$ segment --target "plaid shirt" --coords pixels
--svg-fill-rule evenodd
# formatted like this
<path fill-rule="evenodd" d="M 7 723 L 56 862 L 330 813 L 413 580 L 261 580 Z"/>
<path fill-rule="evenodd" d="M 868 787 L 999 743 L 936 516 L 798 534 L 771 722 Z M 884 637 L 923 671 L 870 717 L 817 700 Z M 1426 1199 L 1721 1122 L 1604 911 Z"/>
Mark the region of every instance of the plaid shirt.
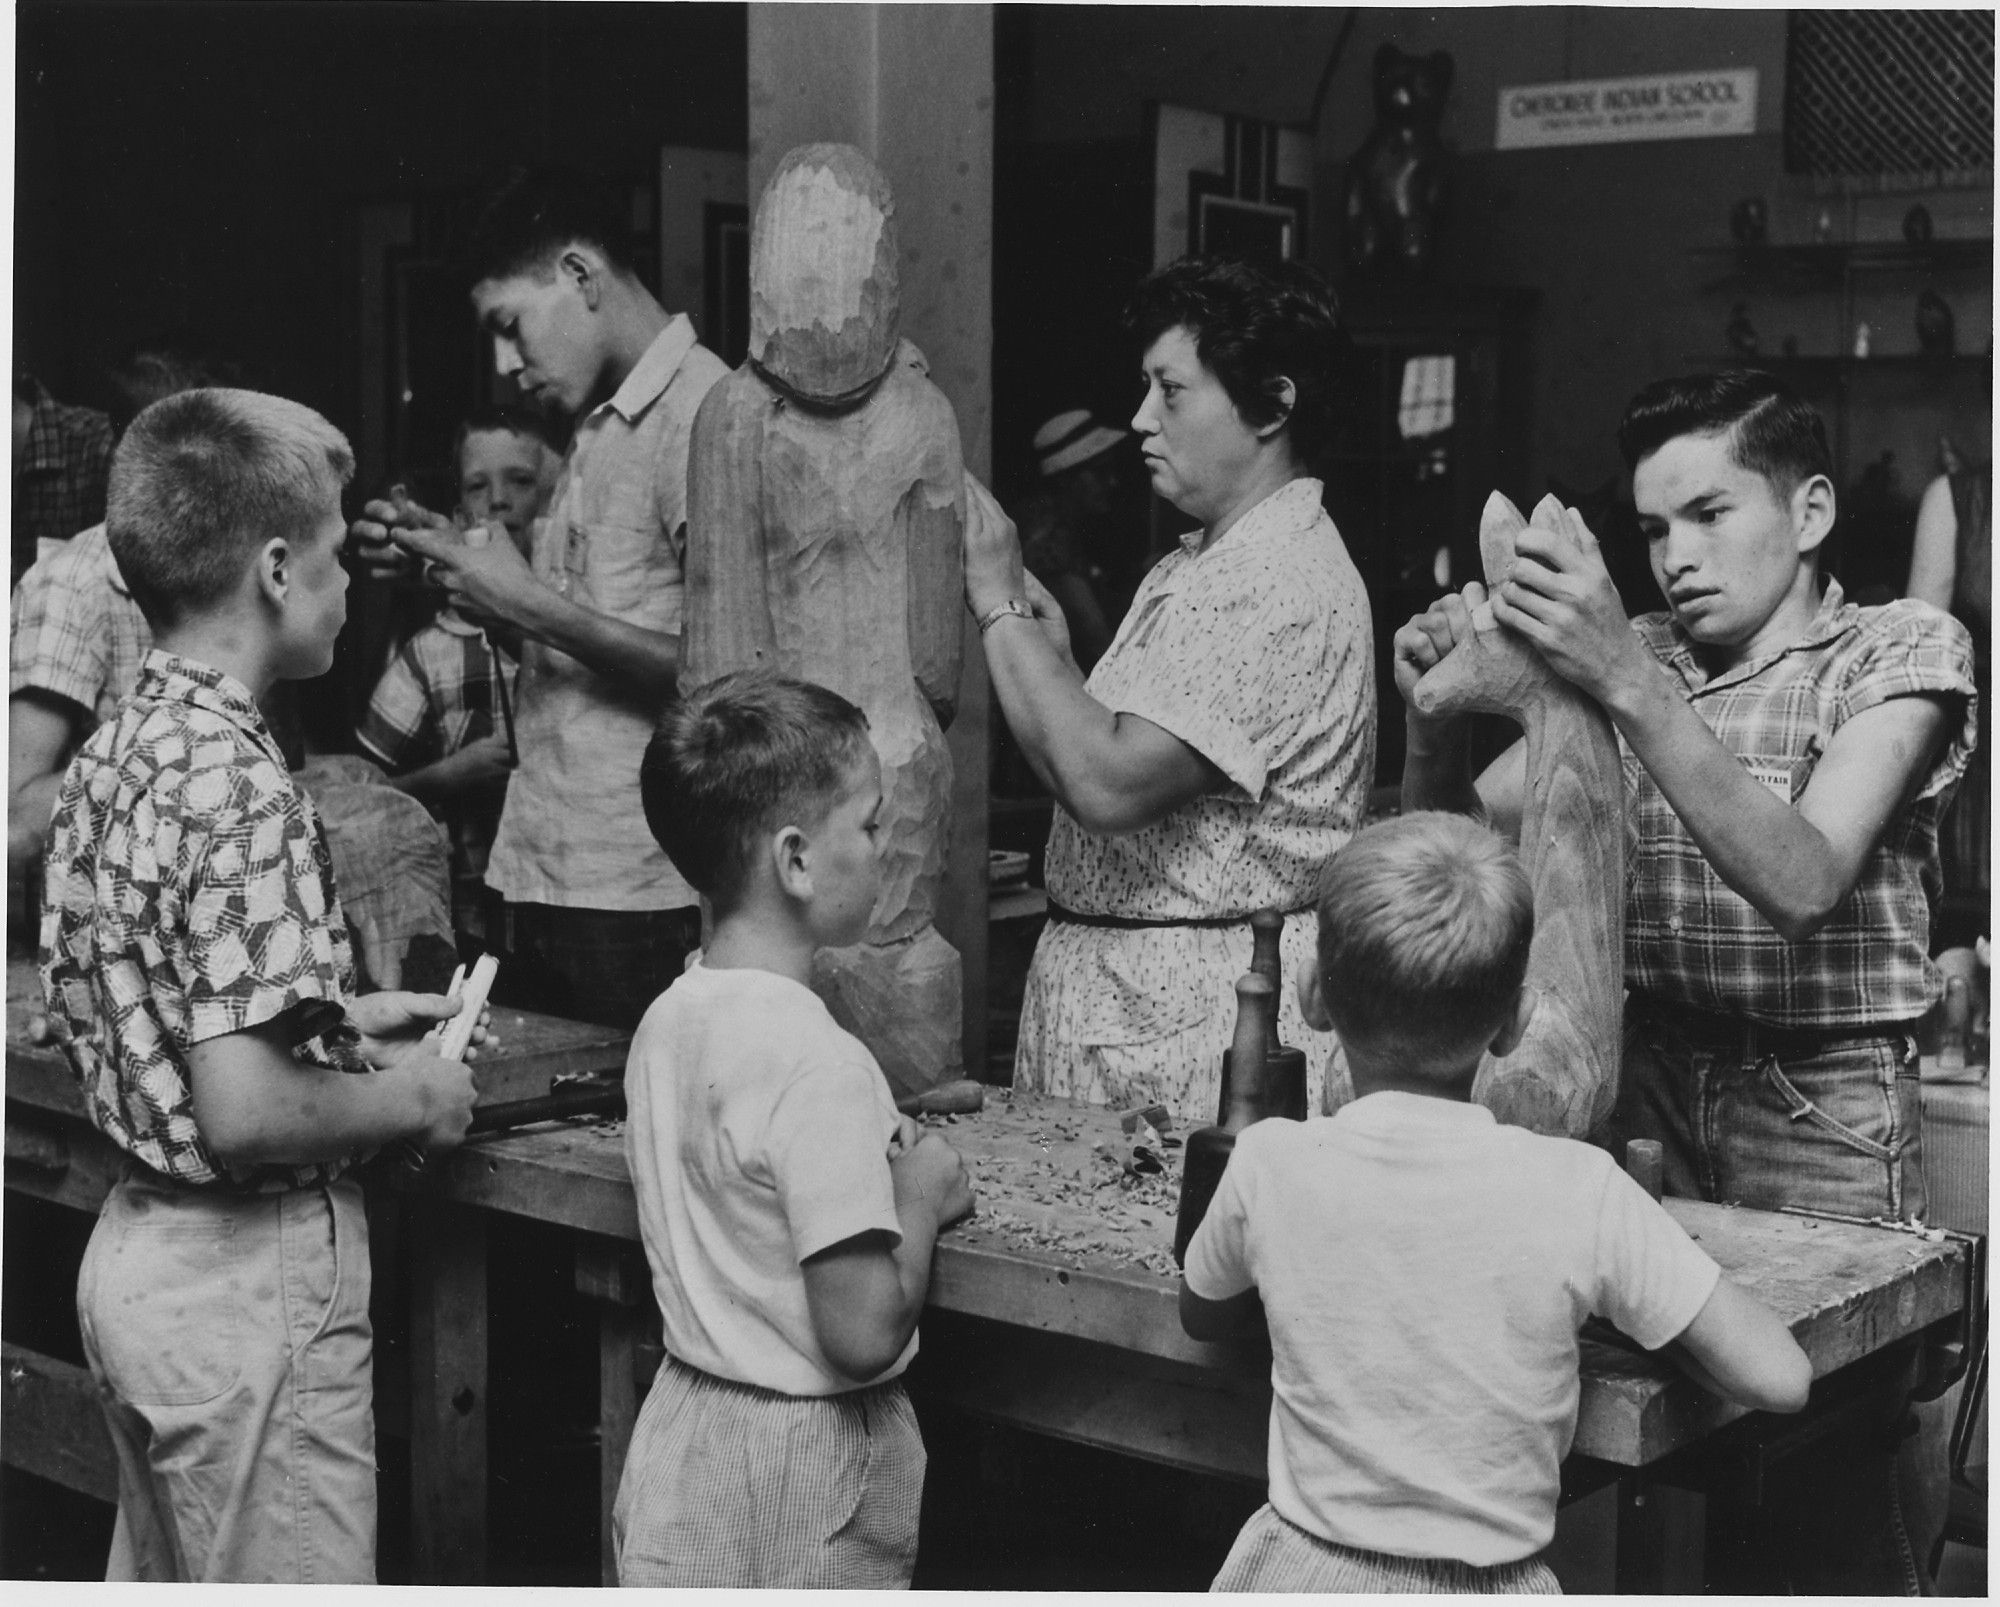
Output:
<path fill-rule="evenodd" d="M 1621 743 L 1627 801 L 1628 881 L 1625 946 L 1626 979 L 1635 989 L 1701 1009 L 1794 1028 L 1852 1028 L 1917 1019 L 1943 994 L 1942 977 L 1928 957 L 1930 910 L 1941 895 L 1937 842 L 1939 821 L 1977 741 L 1971 638 L 1960 623 L 1928 605 L 1904 599 L 1876 609 L 1847 604 L 1837 582 L 1828 580 L 1824 599 L 1804 639 L 1781 651 L 1708 679 L 1669 613 L 1636 618 L 1632 627 L 1710 729 L 1756 778 L 1791 803 L 1801 796 L 1830 741 L 1847 719 L 1896 697 L 1934 695 L 1950 702 L 1959 726 L 1914 797 L 1896 809 L 1852 892 L 1827 926 L 1804 943 L 1790 944 L 1743 898 L 1724 885 L 1630 748 Z"/>
<path fill-rule="evenodd" d="M 320 1001 L 299 1015 L 302 1029 L 319 1034 L 295 1051 L 308 1064 L 339 1064 L 345 1004 L 354 984 L 350 946 L 318 814 L 288 774 L 277 746 L 245 687 L 212 668 L 157 650 L 148 656 L 134 696 L 87 741 L 67 773 L 51 830 L 41 934 L 41 975 L 52 1023 L 85 1092 L 93 1121 L 108 1137 L 153 1170 L 179 1182 L 256 1193 L 310 1185 L 338 1175 L 346 1162 L 226 1168 L 210 1151 L 195 1123 L 187 1053 L 193 1045 L 268 1022 L 306 1001 Z"/>
<path fill-rule="evenodd" d="M 430 764 L 506 727 L 500 699 L 510 695 L 515 677 L 479 629 L 448 610 L 409 639 L 389 663 L 375 689 L 356 739 L 364 751 L 395 776 Z M 490 800 L 458 800 L 439 812 L 451 835 L 453 878 L 476 883 L 484 872 L 499 819 L 500 797 Z"/>
<path fill-rule="evenodd" d="M 18 579 L 36 557 L 39 541 L 65 541 L 104 519 L 108 470 L 116 437 L 107 414 L 92 409 L 57 403 L 37 381 L 31 423 L 14 483 L 11 579 Z"/>
<path fill-rule="evenodd" d="M 92 726 L 111 721 L 121 700 L 138 684 L 141 664 L 152 647 L 152 632 L 123 580 L 101 523 L 70 540 L 33 565 L 21 579 L 11 597 L 10 695 L 33 690 L 59 697 L 87 711 Z"/>

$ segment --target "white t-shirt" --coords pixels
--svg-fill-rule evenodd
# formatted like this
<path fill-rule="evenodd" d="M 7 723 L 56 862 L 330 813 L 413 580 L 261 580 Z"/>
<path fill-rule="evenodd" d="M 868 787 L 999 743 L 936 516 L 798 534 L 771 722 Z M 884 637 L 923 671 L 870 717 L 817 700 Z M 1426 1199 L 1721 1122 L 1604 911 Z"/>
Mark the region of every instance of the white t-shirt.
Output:
<path fill-rule="evenodd" d="M 872 1229 L 900 1237 L 887 1150 L 899 1122 L 886 1081 L 868 1049 L 839 1026 L 811 989 L 769 971 L 695 966 L 674 982 L 649 1009 L 635 1036 L 626 1069 L 627 1147 L 642 1237 L 670 1355 L 717 1376 L 799 1396 L 826 1396 L 860 1387 L 827 1362 L 813 1331 L 800 1264 L 815 1253 Z M 874 1382 L 901 1374 L 917 1349 L 914 1333 L 898 1360 Z"/>
<path fill-rule="evenodd" d="M 1578 1326 L 1597 1313 L 1650 1350 L 1677 1338 L 1713 1293 L 1720 1269 L 1601 1149 L 1498 1124 L 1485 1107 L 1400 1092 L 1368 1094 L 1325 1120 L 1261 1122 L 1243 1132 L 1185 1263 L 1188 1287 L 1211 1301 L 1258 1289 L 1272 1334 L 1274 1395 L 1269 1446 L 1270 1504 L 1291 1523 L 1337 1544 L 1396 1555 L 1453 1558 L 1484 1567 L 1529 1557 L 1552 1536 L 1561 1462 L 1573 1438 L 1579 1401 Z"/>

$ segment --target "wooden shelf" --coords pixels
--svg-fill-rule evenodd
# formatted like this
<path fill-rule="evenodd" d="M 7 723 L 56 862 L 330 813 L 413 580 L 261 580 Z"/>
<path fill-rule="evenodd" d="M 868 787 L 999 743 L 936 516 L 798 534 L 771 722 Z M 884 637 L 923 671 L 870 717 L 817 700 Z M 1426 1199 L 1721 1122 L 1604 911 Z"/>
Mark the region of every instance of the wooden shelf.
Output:
<path fill-rule="evenodd" d="M 1976 371 L 1992 364 L 1990 353 L 1958 353 L 1943 355 L 1896 353 L 1859 358 L 1850 356 L 1762 354 L 1752 358 L 1704 353 L 1687 356 L 1688 363 L 1711 369 L 1756 368 L 1795 373 L 1803 376 L 1820 375 L 1843 376 L 1852 372 L 1870 370 L 1901 373 L 1922 372 Z"/>
<path fill-rule="evenodd" d="M 1696 248 L 1691 254 L 1697 261 L 1727 265 L 1729 271 L 1703 288 L 1705 292 L 1737 286 L 1782 284 L 1787 281 L 1818 284 L 1836 284 L 1846 276 L 1862 273 L 1992 271 L 1994 242 L 1990 239 L 1936 239 L 1922 246 L 1891 242 L 1737 245 Z"/>

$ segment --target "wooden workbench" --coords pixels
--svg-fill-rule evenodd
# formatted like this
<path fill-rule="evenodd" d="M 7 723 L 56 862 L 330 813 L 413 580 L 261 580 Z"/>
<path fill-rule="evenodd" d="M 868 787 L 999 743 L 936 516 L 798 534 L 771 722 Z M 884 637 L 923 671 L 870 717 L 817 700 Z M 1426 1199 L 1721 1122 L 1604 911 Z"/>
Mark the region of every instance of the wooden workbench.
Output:
<path fill-rule="evenodd" d="M 1180 1331 L 1169 1255 L 1176 1155 L 1143 1126 L 1128 1134 L 1112 1113 L 1062 1102 L 1001 1095 L 981 1115 L 954 1120 L 943 1132 L 971 1161 L 983 1215 L 939 1239 L 929 1306 L 946 1315 L 912 1374 L 913 1387 L 975 1414 L 1185 1468 L 1262 1481 L 1269 1402 L 1268 1352 L 1256 1343 L 1198 1344 Z M 408 1405 L 383 1388 L 384 1407 L 409 1421 L 418 1577 L 462 1582 L 479 1579 L 484 1555 L 485 1218 L 500 1212 L 578 1231 L 580 1286 L 601 1299 L 600 1382 L 604 1503 L 607 1507 L 651 1365 L 646 1284 L 621 1124 L 584 1119 L 479 1139 L 419 1176 L 388 1170 L 376 1180 L 404 1200 L 411 1303 Z M 1966 1258 L 1959 1244 L 1896 1230 L 1668 1200 L 1667 1207 L 1721 1265 L 1782 1315 L 1823 1378 L 1964 1309 Z M 1586 1339 L 1575 1455 L 1617 1468 L 1645 1468 L 1744 1415 L 1702 1391 L 1658 1358 Z M 57 1054 L 25 1044 L 9 998 L 7 1186 L 94 1211 L 114 1173 L 95 1134 L 78 1130 L 82 1106 Z M 46 1390 L 47 1368 L 10 1353 L 4 1455 L 22 1466 L 23 1391 Z M 519 1045 L 594 1029 L 507 1020 L 496 1029 Z M 1142 1141 L 1168 1163 L 1164 1175 L 1127 1178 L 1123 1165 Z M 73 1436 L 79 1420 L 73 1400 L 41 1415 Z M 47 1456 L 33 1470 L 86 1487 Z M 969 1332 L 977 1332 L 976 1365 L 961 1365 Z"/>

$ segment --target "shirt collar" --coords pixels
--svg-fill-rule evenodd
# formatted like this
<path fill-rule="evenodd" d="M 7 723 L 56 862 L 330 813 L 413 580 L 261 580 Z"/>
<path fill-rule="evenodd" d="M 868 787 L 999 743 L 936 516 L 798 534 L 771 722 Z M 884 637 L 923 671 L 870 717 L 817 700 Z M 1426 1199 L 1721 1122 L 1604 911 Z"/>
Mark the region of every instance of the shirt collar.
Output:
<path fill-rule="evenodd" d="M 207 664 L 154 647 L 143 660 L 135 697 L 187 704 L 222 718 L 241 729 L 267 751 L 282 770 L 289 768 L 261 710 L 246 685 Z"/>
<path fill-rule="evenodd" d="M 1398 1090 L 1380 1090 L 1350 1101 L 1334 1113 L 1333 1120 L 1347 1123 L 1348 1128 L 1378 1134 L 1406 1132 L 1416 1130 L 1443 1132 L 1495 1126 L 1492 1110 L 1472 1102 L 1435 1097 Z"/>
<path fill-rule="evenodd" d="M 483 635 L 482 628 L 467 620 L 453 609 L 448 607 L 439 611 L 434 620 L 439 627 L 451 635 L 470 638 Z"/>
<path fill-rule="evenodd" d="M 1233 540 L 1246 531 L 1252 535 L 1265 526 L 1292 528 L 1305 528 L 1316 522 L 1322 509 L 1322 481 L 1303 475 L 1288 482 L 1254 505 L 1224 534 L 1223 540 Z M 1191 558 L 1199 554 L 1205 533 L 1198 527 L 1179 537 L 1183 551 Z"/>
<path fill-rule="evenodd" d="M 675 314 L 654 340 L 605 406 L 615 410 L 628 424 L 653 404 L 665 390 L 696 341 L 694 328 L 686 314 Z"/>
<path fill-rule="evenodd" d="M 1790 644 L 1708 678 L 1694 650 L 1693 642 L 1669 610 L 1666 616 L 1668 651 L 1667 660 L 1691 691 L 1699 693 L 1716 690 L 1753 678 L 1774 663 L 1792 653 L 1816 649 L 1850 630 L 1858 620 L 1859 606 L 1847 603 L 1838 579 L 1829 576 L 1825 577 L 1823 598 L 1805 632 Z"/>
<path fill-rule="evenodd" d="M 79 541 L 94 538 L 102 545 L 104 572 L 108 582 L 119 595 L 130 598 L 132 593 L 114 554 L 109 545 L 107 527 L 101 524 L 75 539 Z"/>

